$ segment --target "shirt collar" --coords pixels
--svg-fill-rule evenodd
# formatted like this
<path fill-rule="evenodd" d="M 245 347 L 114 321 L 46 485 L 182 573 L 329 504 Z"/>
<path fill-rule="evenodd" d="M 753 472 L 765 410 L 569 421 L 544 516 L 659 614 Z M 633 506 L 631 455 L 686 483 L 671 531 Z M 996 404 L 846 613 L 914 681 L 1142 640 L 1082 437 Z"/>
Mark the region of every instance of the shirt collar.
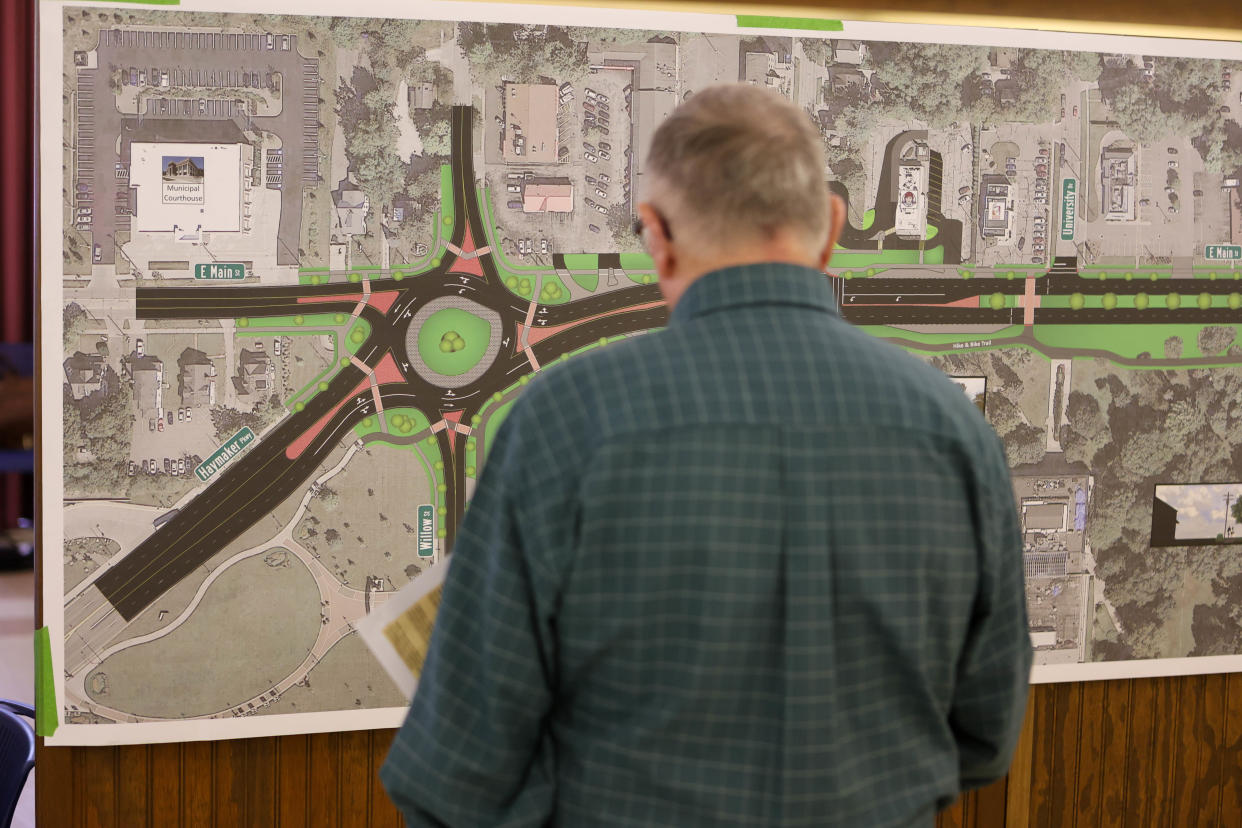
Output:
<path fill-rule="evenodd" d="M 768 304 L 796 305 L 836 313 L 837 307 L 830 281 L 822 272 L 803 266 L 784 263 L 763 263 L 728 267 L 707 273 L 690 285 L 683 294 L 670 316 L 670 324 L 685 321 L 727 308 Z"/>

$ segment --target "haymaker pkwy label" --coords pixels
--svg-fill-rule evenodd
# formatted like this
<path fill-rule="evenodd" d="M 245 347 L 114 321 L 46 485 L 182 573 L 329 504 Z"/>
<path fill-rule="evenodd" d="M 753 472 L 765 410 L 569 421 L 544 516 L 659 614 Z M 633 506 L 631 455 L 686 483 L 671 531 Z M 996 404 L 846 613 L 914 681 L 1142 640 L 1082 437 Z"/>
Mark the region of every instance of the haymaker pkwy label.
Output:
<path fill-rule="evenodd" d="M 196 476 L 203 482 L 207 482 L 233 458 L 240 454 L 242 450 L 256 439 L 255 435 L 249 427 L 244 427 L 227 441 L 195 469 Z"/>

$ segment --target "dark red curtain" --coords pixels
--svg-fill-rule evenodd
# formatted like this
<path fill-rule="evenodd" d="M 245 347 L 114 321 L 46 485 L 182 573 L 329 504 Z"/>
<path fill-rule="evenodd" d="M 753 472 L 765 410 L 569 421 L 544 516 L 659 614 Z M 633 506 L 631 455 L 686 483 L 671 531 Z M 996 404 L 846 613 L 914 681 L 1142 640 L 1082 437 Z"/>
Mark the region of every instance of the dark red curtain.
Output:
<path fill-rule="evenodd" d="M 34 337 L 35 245 L 37 205 L 34 188 L 36 179 L 35 133 L 35 11 L 38 0 L 0 0 L 0 342 L 30 342 Z M 23 491 L 29 496 L 30 478 L 8 473 L 0 476 L 0 527 L 13 526 L 21 513 L 26 512 Z"/>

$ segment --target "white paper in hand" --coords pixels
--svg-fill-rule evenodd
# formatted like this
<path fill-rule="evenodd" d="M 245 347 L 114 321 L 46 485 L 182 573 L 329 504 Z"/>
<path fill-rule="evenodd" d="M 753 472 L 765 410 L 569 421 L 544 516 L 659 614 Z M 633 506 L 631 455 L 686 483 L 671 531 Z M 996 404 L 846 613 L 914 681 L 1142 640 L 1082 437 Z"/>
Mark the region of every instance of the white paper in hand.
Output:
<path fill-rule="evenodd" d="M 413 697 L 427 655 L 436 614 L 439 608 L 442 586 L 450 562 L 446 559 L 434 564 L 385 602 L 374 609 L 356 625 L 358 632 L 381 664 L 408 699 Z"/>

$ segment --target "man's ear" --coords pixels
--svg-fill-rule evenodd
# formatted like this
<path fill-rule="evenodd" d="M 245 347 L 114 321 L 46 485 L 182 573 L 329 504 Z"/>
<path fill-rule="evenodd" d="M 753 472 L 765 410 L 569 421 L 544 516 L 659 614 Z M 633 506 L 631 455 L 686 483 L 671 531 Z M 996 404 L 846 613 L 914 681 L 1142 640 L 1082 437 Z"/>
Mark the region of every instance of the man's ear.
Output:
<path fill-rule="evenodd" d="M 637 215 L 643 226 L 643 242 L 654 263 L 658 275 L 661 280 L 672 279 L 676 269 L 675 253 L 668 237 L 668 229 L 660 213 L 648 202 L 641 202 L 636 207 Z"/>
<path fill-rule="evenodd" d="M 830 195 L 831 215 L 829 234 L 825 247 L 819 253 L 819 269 L 822 271 L 826 270 L 844 225 L 845 219 L 846 204 L 840 196 L 834 194 Z"/>

